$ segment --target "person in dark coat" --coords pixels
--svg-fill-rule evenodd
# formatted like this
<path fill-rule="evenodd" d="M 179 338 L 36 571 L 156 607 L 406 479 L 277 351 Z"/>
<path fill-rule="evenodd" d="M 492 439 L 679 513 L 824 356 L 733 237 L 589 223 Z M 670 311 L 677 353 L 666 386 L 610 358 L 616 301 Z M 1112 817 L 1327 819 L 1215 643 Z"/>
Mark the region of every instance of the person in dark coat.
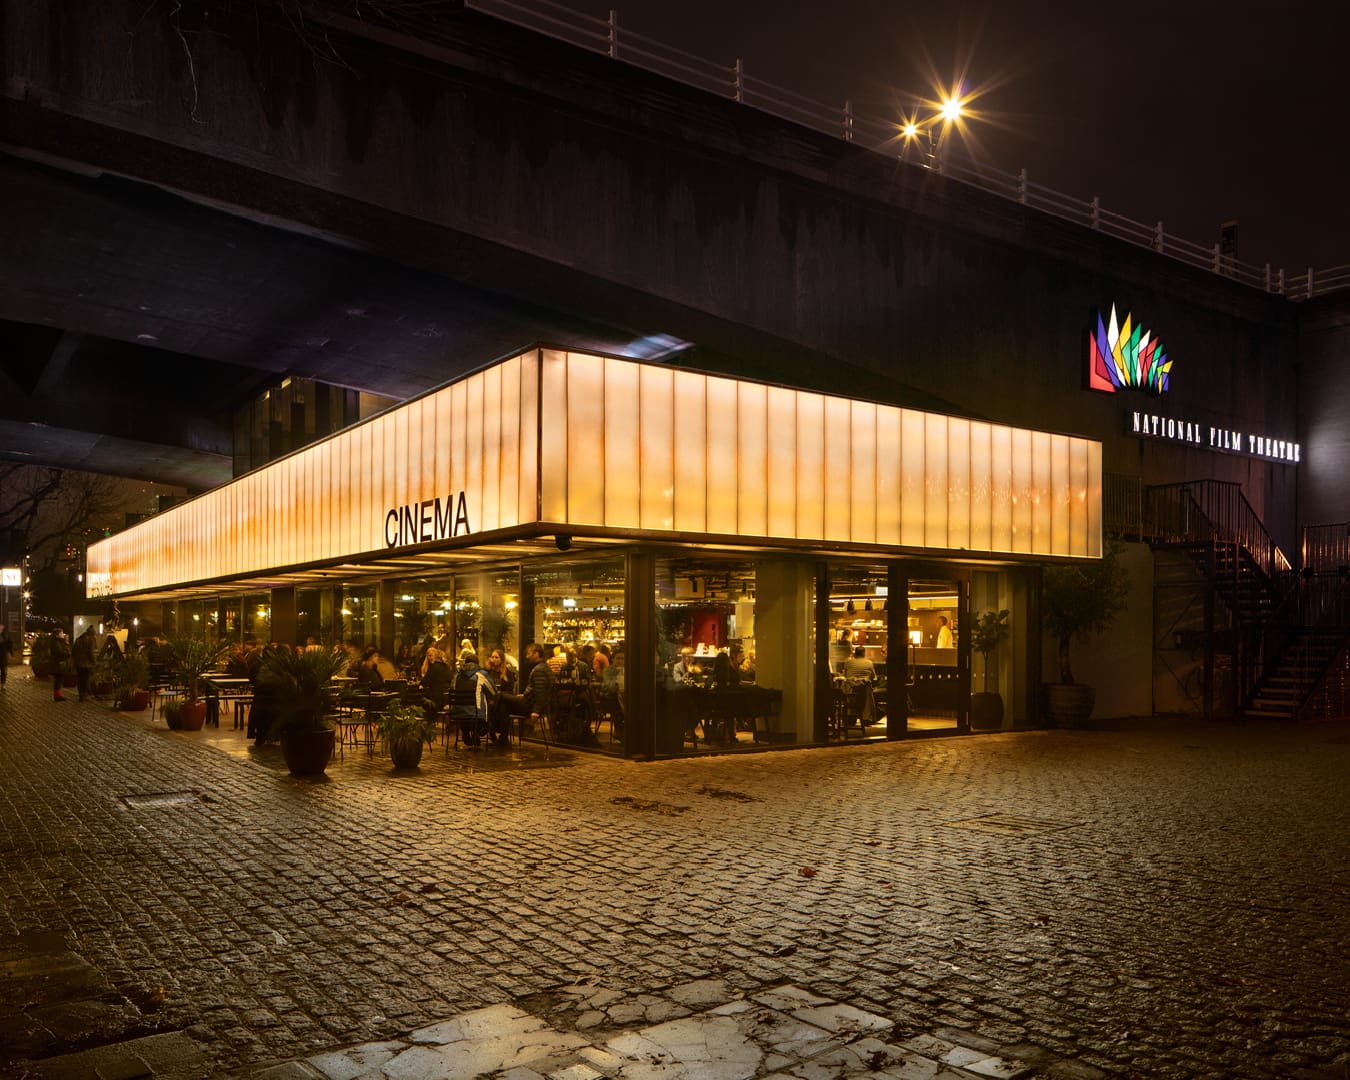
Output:
<path fill-rule="evenodd" d="M 94 626 L 89 626 L 76 640 L 72 650 L 74 665 L 77 677 L 78 701 L 84 701 L 89 692 L 90 678 L 96 662 L 96 643 Z"/>
<path fill-rule="evenodd" d="M 63 629 L 58 627 L 50 636 L 50 659 L 53 681 L 54 701 L 63 701 L 62 687 L 64 675 L 70 670 L 72 661 L 71 647 Z"/>
<path fill-rule="evenodd" d="M 453 673 L 446 661 L 445 654 L 438 648 L 431 646 L 427 651 L 421 667 L 421 689 L 424 697 L 428 703 L 425 708 L 428 720 L 434 723 L 437 715 L 448 704 L 450 687 L 453 680 Z"/>

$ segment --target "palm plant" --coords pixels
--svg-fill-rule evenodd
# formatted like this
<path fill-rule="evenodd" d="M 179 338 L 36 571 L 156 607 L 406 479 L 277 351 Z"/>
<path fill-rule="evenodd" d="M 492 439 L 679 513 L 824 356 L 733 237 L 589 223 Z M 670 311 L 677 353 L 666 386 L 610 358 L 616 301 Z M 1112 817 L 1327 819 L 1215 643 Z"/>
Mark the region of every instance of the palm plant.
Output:
<path fill-rule="evenodd" d="M 169 664 L 185 688 L 187 701 L 194 704 L 200 699 L 200 680 L 202 676 L 218 668 L 232 646 L 229 642 L 210 643 L 203 639 L 187 637 L 170 638 L 168 645 Z"/>
<path fill-rule="evenodd" d="M 274 692 L 278 711 L 270 732 L 275 736 L 331 729 L 334 725 L 329 717 L 332 694 L 332 679 L 346 668 L 350 659 L 345 651 L 314 649 L 297 652 L 289 648 L 268 649 L 263 655 L 258 678 L 260 683 Z"/>

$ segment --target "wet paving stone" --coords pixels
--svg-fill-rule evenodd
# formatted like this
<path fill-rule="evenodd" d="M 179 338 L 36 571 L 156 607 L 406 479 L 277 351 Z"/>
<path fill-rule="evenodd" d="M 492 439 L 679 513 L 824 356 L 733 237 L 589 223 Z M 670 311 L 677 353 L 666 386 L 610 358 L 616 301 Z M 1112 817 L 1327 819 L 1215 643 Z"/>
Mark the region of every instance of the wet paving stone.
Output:
<path fill-rule="evenodd" d="M 1016 1076 L 1024 1066 L 1045 1077 L 1333 1075 L 1350 1060 L 1350 982 L 1337 958 L 1350 929 L 1350 846 L 1344 793 L 1350 726 L 1276 729 L 1157 722 L 1108 732 L 1038 732 L 643 764 L 514 749 L 500 756 L 429 753 L 417 775 L 392 777 L 386 760 L 356 755 L 332 766 L 327 784 L 290 781 L 274 748 L 251 749 L 236 732 L 181 733 L 86 702 L 57 717 L 36 684 L 11 676 L 0 708 L 0 937 L 48 933 L 130 1012 L 98 1032 L 107 1042 L 155 1031 L 193 1031 L 218 1076 L 243 1076 L 374 1042 L 439 1054 L 409 1036 L 482 1009 L 513 1008 L 565 1041 L 540 1059 L 569 1075 L 675 1075 L 612 1047 L 688 1048 L 702 1066 L 757 1076 Z M 122 795 L 196 792 L 196 801 L 131 810 Z M 54 1032 L 41 1057 L 78 1050 L 73 1030 Z M 0 1042 L 0 1075 L 32 1068 Z M 640 812 L 617 797 L 684 809 L 680 813 Z M 405 1076 L 432 1059 L 414 1053 L 397 1066 Z M 502 1060 L 522 1080 L 532 1062 Z M 984 819 L 1005 827 L 948 827 Z M 12 1015 L 32 1020 L 25 996 Z"/>

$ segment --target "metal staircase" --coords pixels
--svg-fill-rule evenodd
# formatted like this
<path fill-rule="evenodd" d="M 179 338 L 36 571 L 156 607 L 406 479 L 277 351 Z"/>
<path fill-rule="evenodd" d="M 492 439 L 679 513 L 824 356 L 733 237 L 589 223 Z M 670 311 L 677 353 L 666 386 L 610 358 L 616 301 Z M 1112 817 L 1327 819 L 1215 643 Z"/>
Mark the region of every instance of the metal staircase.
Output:
<path fill-rule="evenodd" d="M 1108 527 L 1118 534 L 1148 541 L 1157 553 L 1173 552 L 1169 571 L 1155 579 L 1155 622 L 1164 629 L 1154 647 L 1189 641 L 1205 652 L 1198 694 L 1187 691 L 1207 717 L 1219 712 L 1270 720 L 1309 720 L 1350 715 L 1350 525 L 1311 526 L 1304 530 L 1300 573 L 1296 573 L 1236 484 L 1210 480 L 1146 487 L 1129 478 L 1108 476 L 1106 498 Z"/>

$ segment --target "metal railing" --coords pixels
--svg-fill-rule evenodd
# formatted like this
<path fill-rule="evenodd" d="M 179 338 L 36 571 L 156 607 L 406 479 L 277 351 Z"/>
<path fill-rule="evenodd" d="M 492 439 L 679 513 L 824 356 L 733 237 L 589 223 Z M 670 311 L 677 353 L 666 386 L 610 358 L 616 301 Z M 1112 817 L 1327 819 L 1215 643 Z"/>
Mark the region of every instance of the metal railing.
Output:
<path fill-rule="evenodd" d="M 1276 581 L 1292 573 L 1292 566 L 1242 492 L 1240 483 L 1203 479 L 1146 488 L 1145 500 L 1145 526 L 1155 538 L 1179 542 L 1208 542 L 1233 543 L 1245 550 L 1255 564 L 1269 580 Z"/>
<path fill-rule="evenodd" d="M 1339 572 L 1341 567 L 1350 567 L 1350 522 L 1307 526 L 1303 530 L 1301 558 L 1302 571 L 1317 574 Z"/>
<path fill-rule="evenodd" d="M 1222 251 L 1220 243 L 1198 244 L 1166 232 L 1162 222 L 1141 223 L 1101 206 L 1098 198 L 1083 200 L 1030 181 L 1026 169 L 1014 174 L 940 148 L 936 154 L 918 152 L 908 145 L 895 118 L 857 113 L 847 100 L 841 109 L 748 75 L 740 58 L 728 67 L 630 30 L 620 31 L 617 12 L 610 10 L 608 19 L 599 19 L 549 0 L 462 0 L 466 8 L 523 27 L 745 105 L 822 134 L 857 143 L 1029 207 L 1090 228 L 1252 287 L 1298 301 L 1350 287 L 1350 265 L 1285 276 L 1285 270 L 1241 262 Z"/>

